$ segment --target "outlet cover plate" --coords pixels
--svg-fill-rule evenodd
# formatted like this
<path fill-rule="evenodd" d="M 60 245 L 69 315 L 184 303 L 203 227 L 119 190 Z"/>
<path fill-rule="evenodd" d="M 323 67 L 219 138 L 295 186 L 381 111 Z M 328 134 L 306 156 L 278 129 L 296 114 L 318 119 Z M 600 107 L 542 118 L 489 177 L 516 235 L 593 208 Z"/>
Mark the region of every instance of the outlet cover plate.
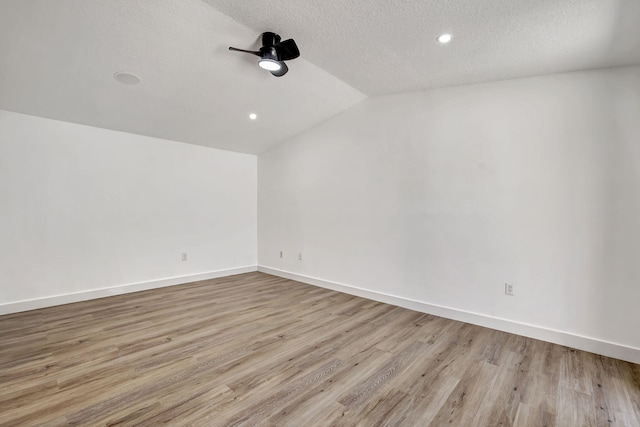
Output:
<path fill-rule="evenodd" d="M 505 283 L 505 290 L 504 288 L 505 295 L 512 296 L 514 296 L 514 285 L 511 283 Z"/>

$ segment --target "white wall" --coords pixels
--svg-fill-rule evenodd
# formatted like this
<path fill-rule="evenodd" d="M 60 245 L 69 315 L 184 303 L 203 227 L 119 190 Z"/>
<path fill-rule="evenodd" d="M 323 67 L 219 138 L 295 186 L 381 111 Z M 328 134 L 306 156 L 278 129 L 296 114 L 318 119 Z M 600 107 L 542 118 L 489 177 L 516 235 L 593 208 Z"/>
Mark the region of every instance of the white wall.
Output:
<path fill-rule="evenodd" d="M 498 327 L 524 332 L 526 323 L 557 338 L 564 335 L 617 344 L 631 350 L 620 357 L 640 359 L 640 127 L 640 67 L 629 67 L 481 84 L 369 99 L 339 116 L 259 156 L 259 190 L 259 265 L 338 284 L 425 303 L 424 307 L 446 307 L 450 313 L 468 313 L 467 319 L 499 318 Z M 515 283 L 515 297 L 504 296 L 504 282 Z M 304 252 L 304 261 L 297 260 L 298 251 Z"/>
<path fill-rule="evenodd" d="M 40 306 L 75 299 L 47 300 L 51 296 L 81 293 L 77 298 L 103 296 L 85 292 L 96 289 L 116 287 L 113 292 L 128 291 L 121 286 L 134 283 L 168 284 L 157 280 L 178 277 L 173 283 L 186 282 L 190 278 L 201 278 L 216 272 L 256 265 L 256 210 L 257 186 L 256 157 L 142 136 L 0 111 L 0 313 L 38 306 L 16 302 L 45 298 Z M 188 262 L 181 262 L 182 251 L 188 252 Z"/>

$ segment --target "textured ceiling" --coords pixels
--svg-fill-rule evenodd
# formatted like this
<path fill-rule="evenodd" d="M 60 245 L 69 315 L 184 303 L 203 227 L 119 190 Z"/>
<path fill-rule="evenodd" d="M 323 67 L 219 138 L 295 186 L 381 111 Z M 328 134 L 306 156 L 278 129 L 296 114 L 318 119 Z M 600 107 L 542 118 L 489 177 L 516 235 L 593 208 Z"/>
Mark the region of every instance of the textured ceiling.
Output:
<path fill-rule="evenodd" d="M 302 47 L 306 58 L 367 95 L 378 95 L 419 90 L 437 87 L 593 68 L 640 63 L 640 0 L 334 0 L 316 1 L 284 0 L 204 0 L 209 4 L 241 23 L 258 30 L 274 26 L 283 33 L 294 36 Z M 450 45 L 442 46 L 435 42 L 436 36 L 447 31 L 455 36 Z"/>
<path fill-rule="evenodd" d="M 314 1 L 286 0 L 29 0 L 0 0 L 0 109 L 248 153 L 257 153 L 348 108 L 368 96 L 582 69 L 640 63 L 640 0 L 336 0 Z M 255 57 L 227 51 L 227 47 L 256 48 L 259 34 L 268 30 L 297 39 L 303 57 L 289 63 L 291 72 L 278 80 L 257 67 Z M 119 84 L 111 76 L 120 70 L 138 74 L 142 80 L 136 87 Z M 434 39 L 443 32 L 452 32 L 454 41 L 442 47 Z M 258 113 L 257 121 L 247 119 L 250 112 Z"/>
<path fill-rule="evenodd" d="M 323 70 L 301 58 L 290 62 L 290 74 L 277 79 L 256 66 L 256 57 L 227 51 L 228 46 L 251 47 L 257 42 L 258 32 L 247 28 L 199 0 L 60 0 L 1 0 L 0 5 L 0 109 L 241 152 L 258 153 L 272 145 L 338 113 L 364 98 L 362 94 Z M 113 73 L 125 70 L 141 76 L 141 83 L 136 86 L 127 86 L 114 81 Z M 258 113 L 258 120 L 250 121 L 247 116 L 252 112 Z"/>

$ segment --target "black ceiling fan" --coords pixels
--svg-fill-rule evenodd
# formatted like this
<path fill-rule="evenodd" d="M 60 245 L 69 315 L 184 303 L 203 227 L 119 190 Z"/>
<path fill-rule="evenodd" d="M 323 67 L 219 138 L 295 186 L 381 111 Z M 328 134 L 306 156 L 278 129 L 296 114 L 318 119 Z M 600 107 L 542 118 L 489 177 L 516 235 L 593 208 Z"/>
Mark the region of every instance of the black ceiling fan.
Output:
<path fill-rule="evenodd" d="M 281 36 L 272 32 L 264 32 L 262 35 L 262 46 L 259 51 L 253 51 L 229 47 L 229 50 L 249 53 L 260 57 L 258 64 L 260 67 L 269 71 L 276 77 L 280 77 L 284 75 L 288 72 L 288 68 L 284 61 L 295 59 L 300 56 L 299 50 L 294 40 L 290 39 L 281 42 Z"/>

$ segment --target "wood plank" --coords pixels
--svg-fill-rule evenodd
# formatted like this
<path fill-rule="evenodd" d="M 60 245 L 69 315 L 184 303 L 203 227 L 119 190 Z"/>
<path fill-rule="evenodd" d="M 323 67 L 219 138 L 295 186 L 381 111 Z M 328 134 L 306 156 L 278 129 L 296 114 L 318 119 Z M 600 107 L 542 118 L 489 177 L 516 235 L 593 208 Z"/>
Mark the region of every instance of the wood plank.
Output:
<path fill-rule="evenodd" d="M 488 425 L 547 426 L 585 425 L 640 426 L 640 366 L 519 336 L 424 314 L 260 273 L 246 274 L 0 316 L 0 425 L 15 426 L 115 425 L 120 426 L 191 425 L 211 426 L 226 425 L 299 426 L 303 425 L 368 426 Z"/>

